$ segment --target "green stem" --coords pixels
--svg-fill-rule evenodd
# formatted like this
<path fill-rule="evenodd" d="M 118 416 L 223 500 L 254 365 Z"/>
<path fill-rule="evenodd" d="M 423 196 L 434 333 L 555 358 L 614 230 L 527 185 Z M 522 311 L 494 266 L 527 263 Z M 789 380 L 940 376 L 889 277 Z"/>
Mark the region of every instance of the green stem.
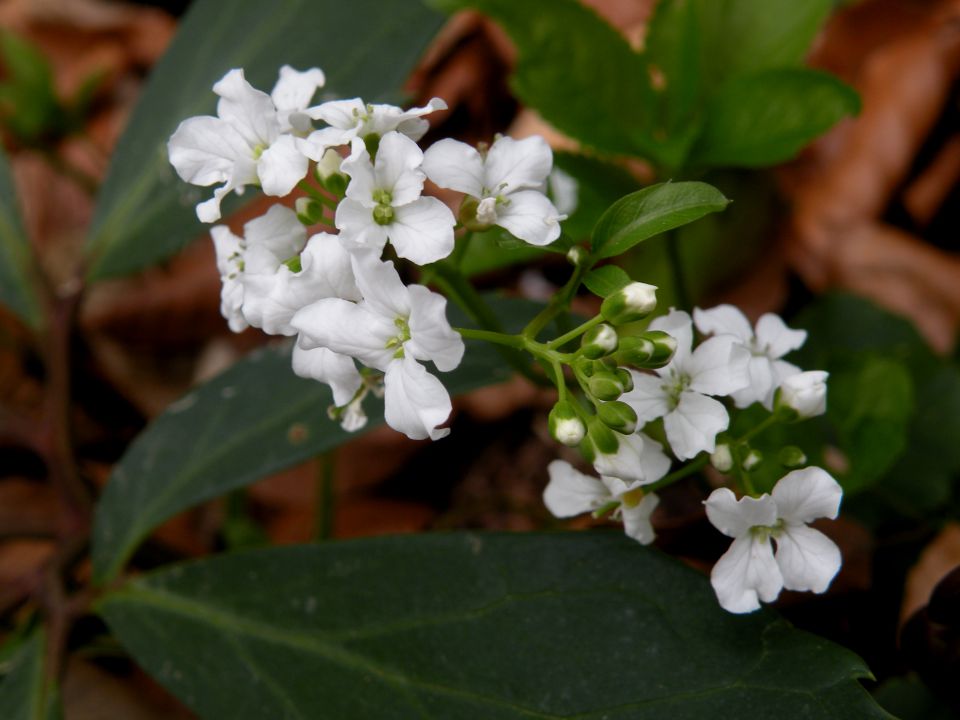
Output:
<path fill-rule="evenodd" d="M 324 194 L 317 188 L 305 180 L 301 180 L 297 186 L 313 199 L 330 209 L 335 210 L 339 202 L 339 198 L 333 199 Z"/>
<path fill-rule="evenodd" d="M 592 516 L 597 519 L 598 519 L 616 510 L 622 503 L 618 500 L 614 500 L 604 504 L 592 512 Z"/>
<path fill-rule="evenodd" d="M 734 441 L 734 445 L 742 445 L 748 441 L 779 422 L 780 420 L 776 414 L 772 414 L 748 431 L 738 439 Z"/>
<path fill-rule="evenodd" d="M 689 290 L 684 273 L 677 240 L 675 233 L 668 233 L 666 240 L 666 246 L 669 263 L 674 283 L 674 287 L 678 308 L 690 312 L 692 305 Z"/>
<path fill-rule="evenodd" d="M 453 329 L 465 338 L 481 340 L 500 345 L 517 349 L 524 349 L 525 345 L 524 341 L 521 337 L 500 332 L 467 328 L 455 328 Z"/>
<path fill-rule="evenodd" d="M 568 307 L 581 282 L 587 267 L 585 263 L 576 266 L 570 278 L 561 290 L 555 295 L 544 309 L 536 316 L 530 322 L 524 329 L 522 335 L 534 339 L 555 316 Z"/>
<path fill-rule="evenodd" d="M 546 347 L 550 349 L 558 349 L 570 341 L 580 336 L 593 327 L 605 321 L 602 315 L 597 315 L 574 329 L 547 343 Z"/>

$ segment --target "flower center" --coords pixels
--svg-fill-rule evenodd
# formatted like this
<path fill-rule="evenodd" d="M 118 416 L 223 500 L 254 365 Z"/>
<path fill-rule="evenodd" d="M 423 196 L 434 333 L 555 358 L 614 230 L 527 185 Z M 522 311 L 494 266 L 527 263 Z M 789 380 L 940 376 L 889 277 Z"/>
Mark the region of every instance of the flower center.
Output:
<path fill-rule="evenodd" d="M 411 339 L 411 335 L 408 320 L 406 317 L 399 316 L 395 318 L 394 323 L 398 329 L 398 334 L 388 340 L 385 346 L 387 348 L 396 348 L 393 358 L 402 359 L 404 356 L 403 344 Z"/>
<path fill-rule="evenodd" d="M 772 538 L 776 539 L 782 532 L 784 528 L 784 521 L 779 518 L 773 526 L 764 526 L 760 525 L 751 527 L 749 532 L 754 538 L 760 542 L 765 542 Z"/>
<path fill-rule="evenodd" d="M 667 396 L 670 409 L 673 410 L 678 404 L 682 393 L 689 387 L 691 380 L 689 375 L 671 368 L 669 374 L 661 388 Z"/>

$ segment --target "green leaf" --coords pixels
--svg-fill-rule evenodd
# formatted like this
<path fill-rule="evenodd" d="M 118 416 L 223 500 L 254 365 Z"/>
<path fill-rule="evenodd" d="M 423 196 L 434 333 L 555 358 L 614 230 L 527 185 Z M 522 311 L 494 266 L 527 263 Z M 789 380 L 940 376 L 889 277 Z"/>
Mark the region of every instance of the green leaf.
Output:
<path fill-rule="evenodd" d="M 853 89 L 827 73 L 806 69 L 772 69 L 734 78 L 726 84 L 707 109 L 703 130 L 691 155 L 691 163 L 708 166 L 760 167 L 788 160 L 812 140 L 830 128 L 843 118 L 858 112 L 860 105 L 859 97 Z"/>
<path fill-rule="evenodd" d="M 41 321 L 40 305 L 36 291 L 29 241 L 22 225 L 14 183 L 6 157 L 0 148 L 0 301 L 34 329 L 39 328 Z"/>
<path fill-rule="evenodd" d="M 832 0 L 688 0 L 665 0 L 670 4 L 690 4 L 694 6 L 698 22 L 701 64 L 704 87 L 709 91 L 718 89 L 728 78 L 765 69 L 795 66 L 803 60 L 811 43 L 832 9 Z"/>
<path fill-rule="evenodd" d="M 62 716 L 57 689 L 49 683 L 44 670 L 45 646 L 46 633 L 38 628 L 18 647 L 10 662 L 9 669 L 0 681 L 0 706 L 3 710 L 3 720 L 59 720 Z"/>
<path fill-rule="evenodd" d="M 729 202 L 716 188 L 701 182 L 679 182 L 652 185 L 618 200 L 603 214 L 594 229 L 592 242 L 594 258 L 601 259 L 619 255 L 640 242 L 671 229 L 690 223 L 706 215 L 724 210 Z"/>
<path fill-rule="evenodd" d="M 497 21 L 511 37 L 517 47 L 518 55 L 512 86 L 516 94 L 525 104 L 538 110 L 548 122 L 561 131 L 596 149 L 607 153 L 637 155 L 659 159 L 668 145 L 662 137 L 659 142 L 653 137 L 651 109 L 654 97 L 644 59 L 630 47 L 622 35 L 594 12 L 575 0 L 435 0 L 435 4 L 449 10 L 474 7 Z"/>
<path fill-rule="evenodd" d="M 37 47 L 9 32 L 1 32 L 0 37 L 0 53 L 5 71 L 5 78 L 0 84 L 0 116 L 4 125 L 19 142 L 25 145 L 40 145 L 46 140 L 54 141 L 67 130 L 65 116 L 55 92 L 53 75 L 49 63 Z"/>
<path fill-rule="evenodd" d="M 550 534 L 452 534 L 388 537 L 256 551 L 183 564 L 138 578 L 99 600 L 97 609 L 141 665 L 203 718 L 257 719 L 262 718 L 473 718 L 490 720 L 582 718 L 586 720 L 737 718 L 766 719 L 887 718 L 856 680 L 870 675 L 861 659 L 821 638 L 793 629 L 769 610 L 739 617 L 721 611 L 704 576 L 615 532 Z"/>
<path fill-rule="evenodd" d="M 605 298 L 631 283 L 632 279 L 623 269 L 615 265 L 606 265 L 592 270 L 584 276 L 583 283 L 590 291 L 601 298 Z"/>
<path fill-rule="evenodd" d="M 469 245 L 461 260 L 460 271 L 468 277 L 526 262 L 543 256 L 544 252 L 548 248 L 536 247 L 525 244 L 513 237 L 509 232 L 498 227 L 494 227 L 484 232 L 474 233 Z M 515 246 L 510 240 L 520 244 Z"/>
<path fill-rule="evenodd" d="M 288 64 L 300 69 L 319 65 L 327 75 L 324 97 L 362 97 L 371 102 L 395 95 L 444 19 L 418 2 L 394 2 L 386 5 L 376 0 L 290 0 L 276 5 L 255 0 L 231 1 L 228 12 L 218 0 L 193 1 L 168 52 L 157 65 L 117 148 L 97 204 L 87 247 L 91 260 L 89 278 L 98 279 L 134 272 L 168 257 L 205 232 L 195 215 L 194 205 L 212 191 L 208 188 L 195 188 L 180 181 L 167 160 L 166 142 L 179 123 L 188 117 L 214 112 L 216 97 L 210 88 L 230 68 L 245 67 L 248 80 L 256 87 L 270 91 L 281 65 Z M 249 189 L 246 198 L 257 193 Z"/>
<path fill-rule="evenodd" d="M 102 583 L 115 577 L 138 543 L 162 522 L 181 511 L 341 445 L 358 434 L 345 432 L 326 415 L 333 399 L 326 385 L 293 375 L 289 347 L 273 347 L 254 352 L 217 377 L 174 403 L 135 440 L 113 471 L 97 509 L 93 533 L 92 552 L 95 579 Z M 491 346 L 471 342 L 460 366 L 455 371 L 438 375 L 452 396 L 510 378 L 499 354 Z M 383 422 L 382 405 L 371 397 L 364 402 L 369 418 L 366 431 Z M 529 303 L 510 303 L 506 307 L 527 310 Z"/>

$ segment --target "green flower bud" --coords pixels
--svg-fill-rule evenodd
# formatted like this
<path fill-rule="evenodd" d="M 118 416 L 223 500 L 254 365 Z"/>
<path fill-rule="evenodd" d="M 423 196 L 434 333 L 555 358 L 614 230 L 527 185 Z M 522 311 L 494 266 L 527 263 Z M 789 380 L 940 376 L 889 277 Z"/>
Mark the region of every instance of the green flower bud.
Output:
<path fill-rule="evenodd" d="M 586 433 L 586 426 L 577 414 L 572 404 L 567 401 L 560 401 L 553 407 L 548 417 L 548 425 L 552 437 L 560 443 L 570 447 L 576 447 L 582 442 Z"/>
<path fill-rule="evenodd" d="M 584 356 L 592 359 L 596 359 L 607 356 L 616 350 L 618 343 L 618 338 L 615 329 L 610 325 L 604 323 L 594 327 L 589 330 L 583 335 L 580 352 Z"/>
<path fill-rule="evenodd" d="M 340 197 L 344 195 L 349 178 L 340 170 L 342 158 L 336 150 L 329 148 L 325 152 L 316 166 L 314 172 L 316 178 L 322 187 L 335 196 Z"/>
<path fill-rule="evenodd" d="M 568 251 L 566 257 L 569 262 L 576 267 L 582 264 L 586 260 L 589 255 L 588 251 L 581 246 L 573 246 Z"/>
<path fill-rule="evenodd" d="M 614 357 L 618 364 L 639 369 L 654 369 L 662 367 L 669 363 L 672 359 L 676 349 L 676 341 L 670 334 L 660 331 L 647 331 L 638 335 L 621 337 L 618 350 Z"/>
<path fill-rule="evenodd" d="M 581 444 L 581 450 L 588 461 L 594 462 L 598 454 L 611 455 L 618 453 L 620 442 L 616 434 L 605 424 L 596 417 L 592 417 L 588 423 L 587 436 Z"/>
<path fill-rule="evenodd" d="M 612 429 L 622 434 L 632 434 L 637 429 L 638 419 L 636 412 L 630 406 L 623 402 L 619 401 L 612 401 L 600 404 L 597 408 L 597 415 L 603 423 Z"/>
<path fill-rule="evenodd" d="M 623 368 L 616 368 L 614 372 L 621 383 L 625 392 L 630 392 L 634 387 L 633 377 L 627 369 Z"/>
<path fill-rule="evenodd" d="M 615 372 L 603 369 L 595 371 L 592 377 L 587 380 L 587 388 L 589 393 L 595 398 L 602 401 L 609 401 L 616 400 L 624 392 L 624 388 Z"/>
<path fill-rule="evenodd" d="M 298 219 L 304 226 L 311 226 L 321 221 L 323 217 L 323 206 L 317 201 L 308 197 L 299 197 L 295 203 L 295 211 Z"/>
<path fill-rule="evenodd" d="M 763 457 L 761 452 L 755 449 L 750 449 L 747 453 L 742 462 L 742 466 L 746 471 L 750 471 L 753 469 L 762 461 Z"/>
<path fill-rule="evenodd" d="M 658 287 L 640 282 L 633 282 L 607 297 L 601 305 L 601 315 L 609 322 L 616 325 L 637 321 L 649 315 L 657 307 L 656 291 Z"/>
<path fill-rule="evenodd" d="M 577 375 L 583 378 L 588 378 L 592 376 L 598 368 L 602 369 L 603 365 L 587 358 L 582 356 L 574 359 L 571 365 L 572 368 Z"/>
<path fill-rule="evenodd" d="M 803 450 L 796 446 L 786 446 L 780 450 L 778 459 L 783 466 L 787 468 L 796 468 L 807 464 L 807 457 Z"/>

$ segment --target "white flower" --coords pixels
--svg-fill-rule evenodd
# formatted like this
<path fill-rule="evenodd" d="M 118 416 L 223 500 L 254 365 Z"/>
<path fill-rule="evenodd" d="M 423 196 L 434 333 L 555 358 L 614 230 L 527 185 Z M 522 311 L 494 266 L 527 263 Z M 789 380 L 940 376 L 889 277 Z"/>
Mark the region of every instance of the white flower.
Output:
<path fill-rule="evenodd" d="M 312 147 L 310 158 L 318 161 L 326 148 L 347 144 L 351 144 L 355 138 L 364 140 L 370 136 L 381 137 L 392 131 L 401 133 L 414 141 L 420 140 L 429 128 L 429 123 L 423 116 L 448 107 L 441 98 L 432 98 L 426 106 L 405 110 L 396 106 L 384 104 L 366 104 L 359 98 L 343 100 L 335 100 L 307 109 L 306 113 L 312 118 L 326 122 L 328 126 L 312 133 L 305 141 Z"/>
<path fill-rule="evenodd" d="M 307 350 L 295 344 L 292 359 L 292 366 L 295 374 L 301 377 L 312 379 L 328 384 L 331 388 L 335 406 L 339 407 L 346 406 L 350 407 L 362 385 L 362 378 L 356 367 L 352 357 L 336 353 L 322 347 Z M 358 417 L 356 413 L 357 407 L 351 415 L 351 428 L 345 427 L 349 432 L 361 428 L 365 421 L 357 426 Z"/>
<path fill-rule="evenodd" d="M 634 433 L 626 436 L 617 434 L 618 448 L 614 454 L 607 454 L 597 451 L 596 456 L 593 460 L 594 469 L 602 476 L 615 477 L 632 486 L 652 483 L 664 476 L 669 471 L 671 460 L 663 453 L 661 445 L 643 433 Z"/>
<path fill-rule="evenodd" d="M 729 417 L 723 404 L 707 395 L 726 396 L 748 385 L 747 366 L 750 354 L 729 334 L 711 338 L 702 343 L 692 352 L 692 324 L 688 313 L 674 310 L 652 322 L 649 329 L 665 331 L 676 339 L 676 350 L 672 361 L 652 375 L 630 371 L 634 382 L 634 389 L 619 398 L 636 410 L 640 423 L 664 416 L 664 427 L 670 445 L 678 459 L 690 459 L 702 451 L 714 452 L 716 435 L 728 427 Z"/>
<path fill-rule="evenodd" d="M 293 132 L 297 134 L 304 134 L 313 130 L 310 117 L 305 111 L 317 89 L 322 88 L 326 82 L 323 71 L 318 68 L 312 68 L 303 72 L 297 71 L 287 64 L 280 68 L 279 78 L 270 95 L 276 109 L 281 132 Z"/>
<path fill-rule="evenodd" d="M 519 141 L 503 136 L 498 138 L 484 155 L 465 143 L 449 139 L 440 140 L 426 151 L 423 164 L 427 176 L 439 186 L 464 193 L 478 200 L 477 221 L 484 225 L 498 225 L 525 242 L 541 246 L 554 242 L 560 235 L 559 221 L 564 219 L 543 192 L 552 164 L 552 152 L 543 137 L 534 136 Z"/>
<path fill-rule="evenodd" d="M 448 393 L 440 382 L 419 363 L 431 360 L 441 372 L 452 370 L 460 363 L 464 350 L 463 340 L 450 326 L 445 317 L 446 299 L 420 285 L 404 286 L 392 263 L 380 261 L 373 253 L 359 253 L 352 257 L 357 284 L 363 299 L 356 303 L 339 298 L 322 299 L 299 311 L 290 323 L 300 334 L 300 346 L 305 349 L 324 347 L 338 353 L 355 357 L 362 363 L 385 372 L 385 416 L 389 425 L 415 439 L 444 437 L 450 431 L 438 427 L 448 416 L 452 408 Z"/>
<path fill-rule="evenodd" d="M 448 256 L 454 247 L 454 218 L 449 208 L 436 198 L 421 196 L 425 177 L 420 168 L 424 154 L 411 139 L 397 132 L 389 132 L 381 139 L 374 164 L 360 141 L 356 141 L 353 155 L 342 163 L 341 170 L 351 177 L 344 200 L 337 207 L 335 222 L 341 233 L 340 238 L 349 248 L 374 250 L 378 255 L 389 238 L 399 256 L 422 266 Z"/>
<path fill-rule="evenodd" d="M 243 256 L 244 246 L 243 239 L 233 234 L 226 226 L 219 225 L 211 228 L 211 236 L 215 247 L 217 267 L 221 277 L 221 314 L 228 321 L 228 325 L 233 332 L 243 332 L 249 325 L 242 313 L 244 294 L 244 288 L 241 278 L 244 268 Z"/>
<path fill-rule="evenodd" d="M 315 69 L 300 74 L 285 65 L 274 92 L 282 108 L 268 95 L 252 87 L 245 79 L 242 69 L 232 69 L 212 88 L 219 97 L 216 116 L 197 116 L 182 121 L 168 142 L 169 159 L 182 180 L 195 185 L 205 186 L 224 183 L 214 190 L 214 197 L 196 206 L 198 218 L 205 223 L 220 219 L 220 204 L 224 196 L 232 190 L 241 193 L 246 185 L 260 185 L 267 195 L 286 196 L 307 173 L 308 160 L 298 147 L 297 138 L 284 131 L 298 121 L 301 99 L 310 95 L 323 80 L 322 72 Z"/>
<path fill-rule="evenodd" d="M 816 466 L 790 472 L 781 479 L 770 493 L 757 498 L 746 496 L 738 500 L 728 488 L 716 489 L 705 502 L 707 515 L 713 525 L 735 541 L 712 569 L 711 582 L 722 607 L 732 613 L 745 613 L 758 609 L 760 601 L 772 602 L 782 589 L 824 593 L 843 562 L 839 550 L 829 538 L 806 524 L 820 517 L 837 518 L 842 494 L 841 488 L 829 474 Z M 776 554 L 771 545 L 771 540 L 776 542 Z"/>
<path fill-rule="evenodd" d="M 794 410 L 800 419 L 810 418 L 826 413 L 827 393 L 826 381 L 828 377 L 828 373 L 824 371 L 808 371 L 793 375 L 783 380 L 780 386 L 777 404 Z"/>
<path fill-rule="evenodd" d="M 774 392 L 784 379 L 801 371 L 798 367 L 780 359 L 786 354 L 802 346 L 807 336 L 806 331 L 792 329 L 786 326 L 780 317 L 771 313 L 762 314 L 754 330 L 741 311 L 732 305 L 725 304 L 706 310 L 694 309 L 694 322 L 702 334 L 731 335 L 751 353 L 748 366 L 749 386 L 733 393 L 732 397 L 737 407 L 744 408 L 757 401 L 769 410 L 773 407 Z"/>
<path fill-rule="evenodd" d="M 595 511 L 613 502 L 620 503 L 613 516 L 623 521 L 626 535 L 644 544 L 650 544 L 655 536 L 650 520 L 651 515 L 660 500 L 654 493 L 644 493 L 637 483 L 627 483 L 617 477 L 603 476 L 598 478 L 581 473 L 568 463 L 555 459 L 548 465 L 549 482 L 544 491 L 543 499 L 547 508 L 555 517 L 564 518 Z"/>

